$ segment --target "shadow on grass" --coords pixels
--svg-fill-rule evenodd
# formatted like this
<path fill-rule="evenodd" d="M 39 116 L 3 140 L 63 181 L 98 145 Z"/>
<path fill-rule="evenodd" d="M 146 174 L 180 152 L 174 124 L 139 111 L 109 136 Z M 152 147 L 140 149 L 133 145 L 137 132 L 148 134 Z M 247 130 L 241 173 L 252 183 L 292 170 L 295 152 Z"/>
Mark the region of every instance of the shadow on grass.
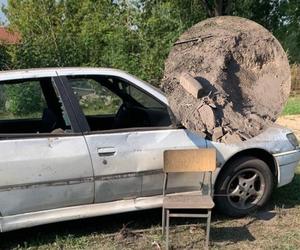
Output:
<path fill-rule="evenodd" d="M 155 228 L 159 230 L 161 223 L 161 208 L 151 210 L 120 214 L 73 221 L 63 222 L 46 225 L 10 232 L 0 234 L 0 249 L 7 249 L 32 247 L 34 248 L 43 245 L 52 244 L 60 239 L 65 239 L 69 237 L 75 238 L 97 234 L 113 234 L 118 233 L 126 224 L 130 230 L 141 230 Z M 255 239 L 249 231 L 248 226 L 255 221 L 268 220 L 273 218 L 276 214 L 270 211 L 277 207 L 291 208 L 300 205 L 300 197 L 299 193 L 300 187 L 300 173 L 297 173 L 292 183 L 284 187 L 274 190 L 272 198 L 267 210 L 259 212 L 252 216 L 251 222 L 241 227 L 211 227 L 211 239 L 215 242 L 223 242 L 254 241 Z M 188 219 L 171 222 L 174 225 L 195 223 L 195 220 Z M 214 212 L 213 220 L 216 225 L 218 220 L 228 220 L 228 217 L 224 217 Z"/>
<path fill-rule="evenodd" d="M 299 194 L 300 188 L 300 175 L 299 170 L 298 172 L 295 176 L 293 182 L 283 187 L 274 190 L 271 200 L 270 204 L 273 208 L 277 207 L 292 208 L 300 205 L 300 192 Z"/>
<path fill-rule="evenodd" d="M 126 225 L 131 230 L 140 230 L 154 228 L 160 233 L 161 219 L 161 209 L 155 209 L 144 211 L 120 214 L 73 221 L 63 222 L 40 226 L 32 228 L 19 230 L 0 234 L 0 249 L 24 248 L 31 247 L 35 248 L 43 245 L 52 244 L 57 241 L 59 247 L 59 239 L 63 240 L 68 237 L 77 238 L 87 236 L 94 234 L 116 234 Z M 215 242 L 219 242 L 228 241 L 232 242 L 245 241 L 253 241 L 255 239 L 248 230 L 247 225 L 242 227 L 233 227 L 217 228 L 211 227 L 211 239 Z M 198 220 L 192 219 L 180 219 L 178 220 L 172 220 L 170 225 L 187 225 L 199 222 Z M 218 215 L 217 214 L 213 220 L 217 219 Z"/>
<path fill-rule="evenodd" d="M 255 237 L 251 234 L 247 227 L 247 226 L 234 227 L 230 227 L 226 226 L 227 227 L 218 228 L 212 227 L 211 230 L 211 238 L 213 242 L 224 242 L 229 241 L 233 243 L 236 243 L 242 241 L 254 241 Z"/>
<path fill-rule="evenodd" d="M 59 243 L 71 236 L 72 239 L 83 237 L 87 237 L 96 234 L 113 235 L 118 233 L 126 225 L 129 230 L 148 230 L 154 227 L 158 234 L 160 234 L 161 219 L 161 209 L 153 209 L 144 211 L 120 214 L 73 221 L 63 222 L 40 226 L 32 228 L 19 230 L 0 234 L 0 249 L 24 248 L 31 247 L 36 248 L 43 245 L 57 243 L 59 248 Z M 214 242 L 223 242 L 225 241 L 233 243 L 241 241 L 251 241 L 255 240 L 247 228 L 248 225 L 238 227 L 211 227 L 211 240 Z M 200 220 L 190 219 L 171 220 L 171 226 L 180 225 L 188 225 L 199 222 Z M 219 215 L 215 214 L 212 221 L 219 220 Z M 64 248 L 62 244 L 61 249 Z"/>
<path fill-rule="evenodd" d="M 145 229 L 160 225 L 161 217 L 161 209 L 155 209 L 153 210 L 134 212 L 98 217 L 86 219 L 55 223 L 36 227 L 9 232 L 0 234 L 0 249 L 6 249 L 30 247 L 37 247 L 43 245 L 52 244 L 60 239 L 65 239 L 68 237 L 76 238 L 93 234 L 112 234 L 117 233 L 126 225 L 132 230 Z"/>

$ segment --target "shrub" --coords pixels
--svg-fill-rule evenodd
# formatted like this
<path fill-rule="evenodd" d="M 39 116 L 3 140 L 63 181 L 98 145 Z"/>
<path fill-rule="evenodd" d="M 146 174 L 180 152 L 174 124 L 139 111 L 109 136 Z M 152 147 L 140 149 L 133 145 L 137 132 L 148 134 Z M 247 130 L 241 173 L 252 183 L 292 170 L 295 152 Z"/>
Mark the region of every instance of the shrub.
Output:
<path fill-rule="evenodd" d="M 41 111 L 42 107 L 42 97 L 39 86 L 35 83 L 27 83 L 29 84 L 15 85 L 17 84 L 11 85 L 7 85 L 5 88 L 5 92 L 6 100 L 5 107 L 6 111 L 7 111 L 15 115 L 26 115 L 32 113 Z"/>

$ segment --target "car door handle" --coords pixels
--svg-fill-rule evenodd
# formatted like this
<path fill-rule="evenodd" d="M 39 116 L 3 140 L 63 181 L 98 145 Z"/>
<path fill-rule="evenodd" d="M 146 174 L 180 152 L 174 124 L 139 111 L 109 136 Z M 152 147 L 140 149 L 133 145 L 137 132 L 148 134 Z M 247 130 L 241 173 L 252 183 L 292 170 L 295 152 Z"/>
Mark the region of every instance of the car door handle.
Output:
<path fill-rule="evenodd" d="M 102 148 L 97 148 L 97 152 L 99 156 L 103 157 L 104 156 L 112 156 L 116 154 L 116 149 L 112 147 L 106 147 Z"/>

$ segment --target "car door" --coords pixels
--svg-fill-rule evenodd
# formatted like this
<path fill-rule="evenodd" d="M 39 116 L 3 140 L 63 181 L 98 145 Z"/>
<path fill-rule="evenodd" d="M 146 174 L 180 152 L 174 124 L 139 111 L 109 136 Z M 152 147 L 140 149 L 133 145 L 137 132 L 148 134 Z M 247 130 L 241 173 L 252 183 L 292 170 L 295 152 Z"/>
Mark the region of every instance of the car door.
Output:
<path fill-rule="evenodd" d="M 163 151 L 167 149 L 184 148 L 192 148 L 205 147 L 204 140 L 195 143 L 190 140 L 189 135 L 184 129 L 156 129 L 140 131 L 127 129 L 124 132 L 118 131 L 103 133 L 89 134 L 85 135 L 86 140 L 91 153 L 95 174 L 95 202 L 103 202 L 124 199 L 136 198 L 142 196 L 158 195 L 162 194 L 163 178 Z M 199 189 L 199 185 L 200 175 L 187 175 L 174 175 L 169 182 L 169 192 L 181 192 Z"/>
<path fill-rule="evenodd" d="M 89 125 L 89 129 L 85 132 L 85 139 L 90 152 L 91 157 L 94 170 L 95 186 L 95 202 L 105 202 L 123 199 L 130 199 L 138 197 L 141 195 L 142 180 L 141 176 L 137 173 L 138 169 L 134 157 L 134 151 L 126 143 L 128 134 L 124 133 L 110 134 L 111 133 L 93 132 L 98 130 L 98 125 L 101 131 L 106 131 L 109 129 L 108 118 L 113 121 L 117 111 L 121 107 L 123 100 L 107 88 L 98 83 L 95 79 L 83 76 L 71 77 L 67 78 L 62 76 L 61 78 L 67 89 L 69 86 L 69 91 L 74 93 L 77 101 L 73 105 L 82 110 L 84 114 L 82 119 L 86 119 Z"/>
<path fill-rule="evenodd" d="M 87 146 L 75 118 L 71 107 L 60 83 L 57 78 L 45 78 L 23 79 L 19 81 L 0 81 L 0 86 L 2 94 L 0 113 L 0 212 L 2 216 L 6 216 L 51 209 L 92 203 L 94 198 L 94 192 L 93 171 Z M 61 119 L 64 115 L 64 125 L 58 117 L 52 118 L 58 114 L 53 111 L 61 110 Z M 21 103 L 20 110 L 16 112 L 17 105 L 20 101 L 23 97 L 25 101 Z M 33 124 L 23 131 L 23 124 Z"/>
<path fill-rule="evenodd" d="M 144 92 L 134 88 L 130 88 L 130 83 L 121 79 L 110 76 L 88 76 L 72 76 L 65 79 L 73 89 L 89 125 L 94 130 L 90 130 L 85 133 L 86 141 L 90 151 L 94 169 L 95 177 L 95 202 L 102 202 L 134 198 L 141 196 L 158 195 L 162 193 L 163 177 L 163 151 L 167 149 L 176 148 L 194 148 L 206 146 L 205 140 L 195 136 L 183 129 L 179 129 L 173 128 L 167 107 Z M 187 177 L 177 175 L 170 182 L 171 192 L 184 191 L 199 188 L 199 177 L 192 175 Z M 103 115 L 113 117 L 115 117 L 115 123 L 103 130 L 90 123 L 98 119 L 100 124 Z M 89 88 L 94 97 L 93 97 L 90 104 L 87 96 L 82 96 L 76 91 L 80 87 L 86 90 Z M 119 114 L 124 107 L 124 102 L 132 100 L 130 111 L 123 115 Z M 141 112 L 147 112 L 147 117 L 142 117 Z M 125 117 L 123 122 L 118 120 L 119 117 Z M 100 107 L 95 104 L 100 103 L 105 106 Z M 140 102 L 147 102 L 143 105 L 139 105 Z M 102 98 L 111 100 L 106 102 Z M 89 115 L 93 113 L 93 120 Z"/>

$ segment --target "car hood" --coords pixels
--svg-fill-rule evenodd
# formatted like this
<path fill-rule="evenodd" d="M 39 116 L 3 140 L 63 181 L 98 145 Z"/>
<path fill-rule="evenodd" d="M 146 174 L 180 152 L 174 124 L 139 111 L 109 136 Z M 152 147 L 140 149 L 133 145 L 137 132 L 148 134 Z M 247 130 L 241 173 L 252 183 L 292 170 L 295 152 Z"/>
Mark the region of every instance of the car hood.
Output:
<path fill-rule="evenodd" d="M 212 147 L 216 148 L 221 155 L 223 159 L 227 159 L 238 152 L 249 149 L 262 149 L 272 154 L 280 153 L 293 150 L 295 149 L 289 141 L 286 136 L 287 134 L 292 132 L 290 129 L 282 127 L 276 124 L 273 125 L 275 126 L 271 126 L 263 132 L 257 136 L 242 142 L 238 143 L 228 144 L 210 141 L 207 141 L 207 147 Z"/>

